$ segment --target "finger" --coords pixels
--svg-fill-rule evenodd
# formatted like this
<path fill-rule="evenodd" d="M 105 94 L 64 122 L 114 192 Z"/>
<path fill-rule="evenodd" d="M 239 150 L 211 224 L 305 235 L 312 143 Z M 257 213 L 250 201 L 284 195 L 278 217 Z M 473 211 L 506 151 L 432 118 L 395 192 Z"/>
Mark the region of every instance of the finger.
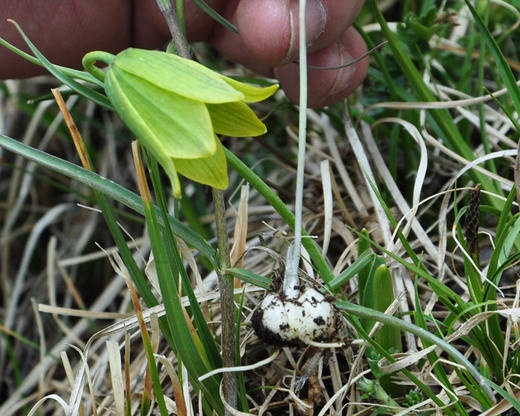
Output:
<path fill-rule="evenodd" d="M 134 23 L 134 32 L 135 46 L 143 48 L 154 48 L 167 42 L 171 37 L 169 30 L 155 0 L 138 0 L 135 2 Z M 184 22 L 187 32 L 188 40 L 193 42 L 200 41 L 210 38 L 213 31 L 217 23 L 208 15 L 203 11 L 192 1 L 185 1 Z M 217 12 L 221 13 L 225 0 L 205 0 L 206 4 Z"/>
<path fill-rule="evenodd" d="M 9 18 L 17 21 L 28 36 L 50 61 L 63 65 L 76 66 L 81 63 L 81 57 L 88 51 L 102 49 L 112 52 L 123 48 L 129 37 L 129 28 L 126 23 L 130 15 L 129 2 L 125 0 L 113 0 L 108 2 L 104 0 L 74 1 L 51 0 L 41 1 L 24 2 L 16 0 L 2 0 L 1 5 L 0 37 L 28 52 L 28 48 L 12 24 L 8 23 L 5 19 Z M 5 48 L 0 46 L 0 78 L 19 78 L 31 76 L 43 72 L 39 67 L 24 60 Z"/>
<path fill-rule="evenodd" d="M 348 96 L 365 78 L 368 67 L 368 57 L 353 65 L 336 70 L 328 70 L 308 69 L 308 106 L 316 108 L 332 104 Z M 327 67 L 341 65 L 350 62 L 366 52 L 366 45 L 362 38 L 354 29 L 350 28 L 334 43 L 318 51 L 308 55 L 308 65 Z M 274 75 L 278 79 L 288 98 L 297 104 L 299 98 L 299 65 L 292 63 L 287 65 L 274 69 Z"/>
<path fill-rule="evenodd" d="M 81 59 L 85 53 L 95 50 L 103 50 L 116 53 L 129 46 L 148 48 L 156 48 L 165 43 L 170 37 L 165 21 L 158 8 L 155 0 L 135 0 L 133 6 L 131 0 L 66 0 L 27 1 L 11 0 L 0 0 L 0 36 L 24 51 L 30 52 L 13 25 L 6 22 L 7 17 L 17 21 L 28 36 L 43 54 L 53 63 L 75 68 L 81 67 Z M 0 79 L 15 78 L 23 78 L 43 73 L 45 70 L 21 58 L 6 48 L 0 46 Z M 190 39 L 199 40 L 210 35 L 215 23 L 191 1 L 187 1 L 185 13 L 186 25 Z M 218 10 L 224 0 L 215 0 L 206 2 Z"/>
<path fill-rule="evenodd" d="M 221 36 L 216 42 L 218 47 L 233 60 L 243 61 L 247 52 L 263 63 L 273 66 L 277 66 L 291 61 L 297 56 L 298 48 L 298 0 L 241 0 L 232 18 L 240 30 L 240 39 L 235 35 L 226 31 Z M 363 0 L 308 0 L 306 8 L 306 38 L 310 51 L 317 50 L 335 41 L 352 23 L 363 4 Z M 246 50 L 236 48 L 244 45 Z"/>

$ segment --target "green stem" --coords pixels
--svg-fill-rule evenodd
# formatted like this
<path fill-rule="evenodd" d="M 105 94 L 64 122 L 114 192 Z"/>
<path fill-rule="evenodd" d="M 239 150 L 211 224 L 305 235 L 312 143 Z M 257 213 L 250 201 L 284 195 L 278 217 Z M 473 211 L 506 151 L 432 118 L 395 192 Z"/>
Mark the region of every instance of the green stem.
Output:
<path fill-rule="evenodd" d="M 175 7 L 177 18 L 178 21 L 183 34 L 184 39 L 187 39 L 185 24 L 184 13 L 184 0 L 176 0 L 175 3 Z"/>
<path fill-rule="evenodd" d="M 234 316 L 233 312 L 234 306 L 233 276 L 226 272 L 230 264 L 228 241 L 225 216 L 225 207 L 223 191 L 212 188 L 213 197 L 215 208 L 216 231 L 218 243 L 219 266 L 217 269 L 217 274 L 219 278 L 219 284 L 221 308 L 222 331 L 221 336 L 222 359 L 223 367 L 231 367 L 235 365 L 235 357 Z M 223 374 L 223 387 L 224 397 L 227 403 L 234 408 L 236 407 L 236 376 L 234 372 L 227 372 Z"/>
<path fill-rule="evenodd" d="M 222 363 L 223 367 L 231 367 L 235 365 L 234 309 L 233 276 L 225 271 L 229 268 L 230 262 L 225 215 L 225 204 L 222 190 L 211 188 L 215 207 L 216 229 L 218 244 L 219 266 L 217 270 L 220 294 L 222 329 L 221 337 Z M 166 20 L 178 55 L 186 59 L 191 59 L 189 47 L 178 19 L 174 6 L 170 0 L 156 0 L 158 6 Z M 232 407 L 236 409 L 237 395 L 236 375 L 232 372 L 223 373 L 222 383 L 224 400 Z M 231 414 L 226 410 L 225 415 Z"/>
<path fill-rule="evenodd" d="M 115 58 L 115 55 L 102 51 L 93 51 L 85 55 L 82 60 L 82 64 L 86 71 L 102 82 L 104 82 L 105 76 L 105 72 L 96 66 L 95 63 L 98 61 L 105 62 L 108 66 L 112 63 Z"/>
<path fill-rule="evenodd" d="M 295 220 L 293 214 L 278 196 L 274 193 L 272 189 L 246 165 L 230 151 L 224 147 L 225 154 L 228 162 L 238 173 L 242 177 L 263 196 L 289 226 L 294 230 L 295 224 Z M 307 237 L 302 239 L 302 244 L 309 254 L 322 279 L 328 284 L 335 276 L 318 248 L 307 232 L 302 227 L 302 236 Z"/>

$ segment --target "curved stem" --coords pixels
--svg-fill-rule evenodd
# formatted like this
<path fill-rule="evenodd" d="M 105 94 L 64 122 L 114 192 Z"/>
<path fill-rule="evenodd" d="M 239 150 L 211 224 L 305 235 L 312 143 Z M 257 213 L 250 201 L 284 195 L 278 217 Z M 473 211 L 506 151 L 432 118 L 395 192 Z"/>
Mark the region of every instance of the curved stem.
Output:
<path fill-rule="evenodd" d="M 239 175 L 243 178 L 263 196 L 289 226 L 294 230 L 295 224 L 295 218 L 291 211 L 271 188 L 254 172 L 229 150 L 224 147 L 224 151 L 229 165 L 235 169 Z M 309 254 L 321 278 L 328 284 L 335 276 L 314 241 L 310 238 L 308 233 L 302 228 L 302 235 L 307 238 L 302 238 L 302 244 Z"/>
<path fill-rule="evenodd" d="M 110 53 L 102 51 L 95 51 L 87 53 L 82 60 L 82 64 L 86 71 L 102 82 L 104 82 L 105 76 L 105 72 L 96 66 L 95 63 L 98 61 L 105 62 L 108 66 L 112 63 L 116 56 Z"/>

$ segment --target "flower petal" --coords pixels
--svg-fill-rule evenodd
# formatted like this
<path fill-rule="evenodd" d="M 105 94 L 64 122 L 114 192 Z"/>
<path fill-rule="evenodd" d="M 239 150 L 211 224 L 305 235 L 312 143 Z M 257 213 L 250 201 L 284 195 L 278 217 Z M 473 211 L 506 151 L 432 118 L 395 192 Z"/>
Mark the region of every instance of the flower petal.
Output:
<path fill-rule="evenodd" d="M 172 187 L 172 191 L 175 198 L 181 198 L 181 187 L 174 161 L 172 158 L 161 155 L 156 154 L 155 152 L 151 151 L 157 161 L 162 167 L 167 175 L 170 181 Z"/>
<path fill-rule="evenodd" d="M 164 90 L 142 79 L 128 73 L 123 73 L 112 68 L 107 73 L 105 80 L 105 87 L 107 95 L 124 122 L 143 144 L 155 153 L 160 153 L 170 157 L 181 158 L 194 158 L 207 157 L 213 154 L 216 149 L 212 124 L 207 108 L 204 104 Z"/>
<path fill-rule="evenodd" d="M 112 64 L 111 68 L 130 73 L 158 87 L 194 100 L 210 103 L 217 103 L 238 101 L 243 99 L 244 95 L 229 83 L 224 81 L 219 74 L 194 61 L 182 58 L 176 55 L 164 52 L 132 48 L 128 48 L 118 54 Z"/>
<path fill-rule="evenodd" d="M 257 87 L 238 81 L 226 76 L 221 75 L 222 79 L 232 87 L 236 90 L 241 92 L 245 98 L 241 101 L 248 102 L 258 102 L 264 100 L 274 94 L 279 88 L 278 84 L 274 84 L 267 87 Z"/>
<path fill-rule="evenodd" d="M 209 111 L 215 133 L 235 137 L 245 137 L 262 135 L 267 131 L 266 126 L 260 121 L 256 115 L 245 103 L 239 102 L 232 103 L 216 104 L 206 104 Z"/>
<path fill-rule="evenodd" d="M 226 189 L 228 185 L 228 179 L 227 164 L 222 145 L 215 135 L 215 142 L 217 146 L 217 149 L 214 155 L 208 158 L 194 159 L 174 159 L 175 166 L 178 172 L 188 178 L 197 182 L 211 186 L 218 189 Z"/>

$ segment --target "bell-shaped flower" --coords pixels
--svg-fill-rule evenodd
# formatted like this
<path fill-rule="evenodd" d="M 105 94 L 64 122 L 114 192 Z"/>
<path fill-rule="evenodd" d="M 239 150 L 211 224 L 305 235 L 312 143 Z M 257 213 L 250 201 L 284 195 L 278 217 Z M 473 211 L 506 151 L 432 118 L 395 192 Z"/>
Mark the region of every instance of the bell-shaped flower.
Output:
<path fill-rule="evenodd" d="M 98 51 L 89 53 L 82 59 L 85 69 L 104 82 L 105 92 L 116 111 L 141 143 L 151 152 L 164 169 L 170 179 L 175 197 L 180 196 L 180 185 L 177 172 L 195 181 L 224 190 L 228 186 L 227 164 L 222 146 L 215 134 L 237 137 L 257 136 L 265 133 L 266 127 L 246 104 L 266 99 L 276 91 L 279 86 L 256 87 L 243 83 L 217 73 L 196 62 L 168 53 L 157 51 L 129 48 L 116 55 Z M 93 64 L 97 61 L 105 62 L 108 66 L 106 73 Z"/>

